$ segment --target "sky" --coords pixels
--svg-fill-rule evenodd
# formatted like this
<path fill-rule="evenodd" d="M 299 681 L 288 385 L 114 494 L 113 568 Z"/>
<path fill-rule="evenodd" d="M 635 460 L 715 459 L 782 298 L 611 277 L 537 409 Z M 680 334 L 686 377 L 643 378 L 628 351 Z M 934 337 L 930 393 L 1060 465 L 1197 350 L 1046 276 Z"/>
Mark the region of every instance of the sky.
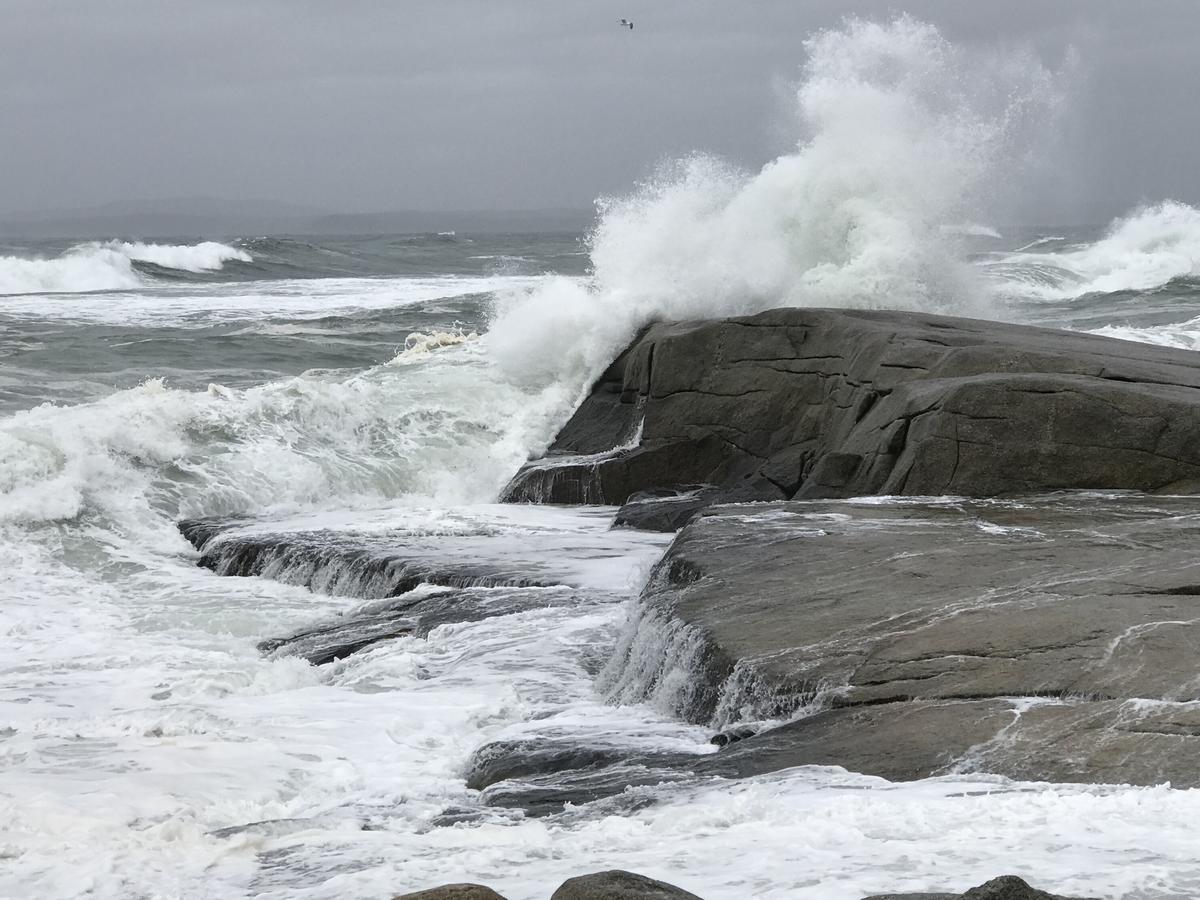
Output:
<path fill-rule="evenodd" d="M 250 205 L 269 202 L 327 211 L 584 208 L 598 195 L 623 192 L 662 160 L 704 149 L 755 169 L 797 141 L 786 95 L 803 64 L 803 38 L 851 13 L 881 19 L 902 10 L 934 24 L 957 43 L 1028 46 L 1053 68 L 1073 46 L 1080 62 L 1049 170 L 1019 212 L 1032 222 L 1097 222 L 1139 203 L 1168 197 L 1200 203 L 1200 127 L 1194 114 L 1200 81 L 1200 4 L 1189 0 L 1012 0 L 1002 3 L 955 0 L 865 3 L 800 0 L 103 0 L 0 0 L 0 212 L 79 209 L 111 204 L 123 208 L 166 198 L 215 197 Z M 621 16 L 635 20 L 634 31 L 617 26 Z"/>

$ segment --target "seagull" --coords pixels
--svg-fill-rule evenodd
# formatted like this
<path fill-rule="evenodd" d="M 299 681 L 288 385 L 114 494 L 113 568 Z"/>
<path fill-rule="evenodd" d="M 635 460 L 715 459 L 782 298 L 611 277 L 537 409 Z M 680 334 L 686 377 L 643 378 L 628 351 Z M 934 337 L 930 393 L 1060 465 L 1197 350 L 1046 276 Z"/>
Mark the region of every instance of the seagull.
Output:
<path fill-rule="evenodd" d="M 623 18 L 619 20 L 619 25 L 622 27 L 626 27 L 633 31 L 634 25 L 633 21 Z"/>

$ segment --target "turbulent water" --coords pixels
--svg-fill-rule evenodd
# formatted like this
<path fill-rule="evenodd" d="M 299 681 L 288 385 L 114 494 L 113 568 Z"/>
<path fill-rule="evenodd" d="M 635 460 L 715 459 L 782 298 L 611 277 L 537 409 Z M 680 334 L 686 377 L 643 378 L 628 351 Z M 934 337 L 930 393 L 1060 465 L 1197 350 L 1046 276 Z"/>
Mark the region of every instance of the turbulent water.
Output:
<path fill-rule="evenodd" d="M 453 880 L 485 880 L 513 899 L 543 897 L 564 877 L 614 865 L 665 878 L 707 897 L 856 898 L 874 891 L 969 885 L 1014 870 L 1064 893 L 1170 898 L 1200 894 L 1193 835 L 1200 794 L 1173 790 L 1029 785 L 956 776 L 900 786 L 836 770 L 805 768 L 740 782 L 690 781 L 636 789 L 621 801 L 538 820 L 481 804 L 463 780 L 470 752 L 494 738 L 576 736 L 590 743 L 707 753 L 709 730 L 680 723 L 668 703 L 618 703 L 594 679 L 619 638 L 631 599 L 665 543 L 661 536 L 607 532 L 607 511 L 495 507 L 496 493 L 527 455 L 543 448 L 613 352 L 652 317 L 741 313 L 783 304 L 893 306 L 988 315 L 1200 350 L 1200 210 L 1169 201 L 1102 226 L 1020 228 L 988 225 L 971 199 L 1010 152 L 1026 114 L 1057 104 L 1053 73 L 999 57 L 964 83 L 962 55 L 930 28 L 902 18 L 888 25 L 855 24 L 812 38 L 797 102 L 809 134 L 793 153 L 752 174 L 698 156 L 668 168 L 628 197 L 604 202 L 595 234 L 159 239 L 0 245 L 0 711 L 0 896 L 368 898 Z M 255 644 L 365 602 L 267 579 L 221 578 L 201 568 L 174 523 L 192 516 L 230 516 L 390 533 L 399 541 L 470 537 L 474 553 L 520 568 L 553 568 L 562 585 L 520 611 L 389 641 L 327 667 L 261 655 Z"/>

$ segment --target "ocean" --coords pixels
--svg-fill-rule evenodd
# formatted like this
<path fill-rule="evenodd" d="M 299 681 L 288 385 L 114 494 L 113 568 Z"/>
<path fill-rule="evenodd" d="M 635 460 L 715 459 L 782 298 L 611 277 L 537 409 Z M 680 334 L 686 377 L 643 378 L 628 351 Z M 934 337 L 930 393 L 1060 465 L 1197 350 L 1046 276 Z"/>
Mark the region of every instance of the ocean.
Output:
<path fill-rule="evenodd" d="M 898 307 L 1012 320 L 1200 350 L 1200 209 L 1166 200 L 1097 226 L 990 226 L 965 201 L 991 171 L 995 116 L 926 89 L 956 66 L 953 55 L 922 54 L 919 75 L 880 86 L 844 75 L 849 58 L 871 73 L 879 46 L 851 28 L 816 41 L 799 103 L 814 129 L 796 151 L 751 174 L 699 156 L 674 164 L 623 199 L 603 203 L 593 234 L 154 238 L 0 244 L 0 895 L 7 897 L 182 898 L 380 898 L 449 881 L 482 880 L 513 900 L 544 898 L 564 877 L 615 866 L 662 878 L 709 898 L 857 898 L 873 892 L 969 886 L 1011 871 L 1059 893 L 1147 898 L 1200 896 L 1194 829 L 1200 792 L 1156 788 L 1027 784 L 980 776 L 948 776 L 900 785 L 831 768 L 800 768 L 742 781 L 679 778 L 539 819 L 483 802 L 464 782 L 471 753 L 490 740 L 573 738 L 595 746 L 710 754 L 712 729 L 683 722 L 667 702 L 630 699 L 610 662 L 645 578 L 670 536 L 607 528 L 612 509 L 497 505 L 499 491 L 524 460 L 545 448 L 601 370 L 642 325 L 656 318 L 732 315 L 783 305 Z M 176 523 L 202 516 L 385 539 L 546 575 L 552 585 L 475 589 L 498 613 L 391 640 L 324 667 L 259 651 L 256 644 L 377 601 L 336 581 L 311 592 L 285 569 L 272 578 L 219 577 L 201 567 Z M 885 34 L 894 46 L 919 49 L 937 34 L 901 19 Z M 1046 87 L 1026 69 L 1008 98 Z M 853 126 L 865 105 L 872 110 L 871 143 Z M 904 126 L 887 130 L 892 104 L 906 109 Z"/>

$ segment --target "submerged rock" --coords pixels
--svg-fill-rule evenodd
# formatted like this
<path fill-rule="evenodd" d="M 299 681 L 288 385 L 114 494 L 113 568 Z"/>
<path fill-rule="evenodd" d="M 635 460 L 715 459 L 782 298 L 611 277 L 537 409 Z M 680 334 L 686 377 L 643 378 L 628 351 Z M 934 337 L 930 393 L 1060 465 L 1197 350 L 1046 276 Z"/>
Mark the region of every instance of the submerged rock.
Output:
<path fill-rule="evenodd" d="M 661 881 L 623 870 L 611 870 L 568 879 L 553 894 L 550 900 L 701 900 L 698 896 L 682 889 Z"/>
<path fill-rule="evenodd" d="M 586 603 L 576 592 L 565 588 L 520 589 L 496 587 L 425 591 L 415 589 L 392 602 L 372 606 L 332 620 L 310 626 L 297 633 L 263 640 L 257 645 L 260 652 L 283 656 L 299 656 L 317 666 L 342 659 L 382 642 L 407 635 L 422 638 L 438 626 L 473 621 L 531 610 Z"/>
<path fill-rule="evenodd" d="M 654 325 L 641 334 L 608 370 L 541 459 L 529 462 L 505 489 L 504 499 L 521 502 L 621 504 L 638 492 L 704 484 L 770 498 L 830 498 L 878 494 L 990 496 L 1076 488 L 1188 492 L 1200 491 L 1200 354 L 1071 332 L 906 312 L 780 309 L 745 318 Z M 641 515 L 655 508 L 642 496 L 623 516 L 633 525 L 641 518 L 657 528 L 673 524 L 668 503 L 658 503 L 662 515 Z M 673 501 L 679 521 L 693 513 L 698 496 Z"/>

